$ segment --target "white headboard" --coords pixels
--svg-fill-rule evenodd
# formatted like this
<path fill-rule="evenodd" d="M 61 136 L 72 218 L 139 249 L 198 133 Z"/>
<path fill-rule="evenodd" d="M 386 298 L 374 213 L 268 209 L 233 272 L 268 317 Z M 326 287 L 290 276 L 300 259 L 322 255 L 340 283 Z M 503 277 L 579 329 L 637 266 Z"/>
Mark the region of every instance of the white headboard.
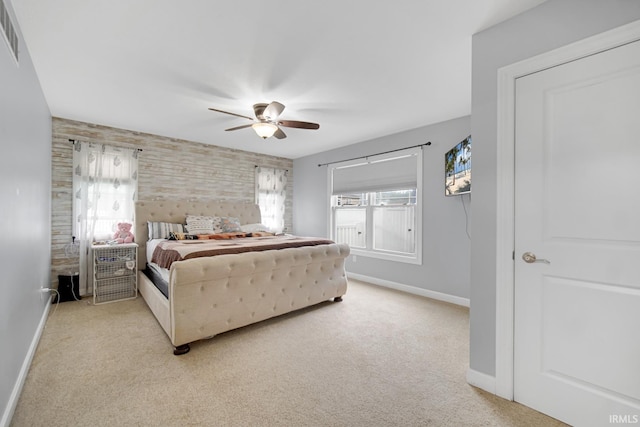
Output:
<path fill-rule="evenodd" d="M 261 214 L 258 204 L 234 201 L 220 201 L 216 200 L 206 201 L 174 201 L 135 201 L 135 241 L 139 244 L 137 263 L 139 271 L 146 268 L 146 250 L 145 245 L 148 238 L 148 221 L 156 222 L 185 223 L 187 214 L 192 215 L 204 215 L 226 217 L 235 217 L 239 219 L 241 224 L 253 224 L 261 222 Z"/>

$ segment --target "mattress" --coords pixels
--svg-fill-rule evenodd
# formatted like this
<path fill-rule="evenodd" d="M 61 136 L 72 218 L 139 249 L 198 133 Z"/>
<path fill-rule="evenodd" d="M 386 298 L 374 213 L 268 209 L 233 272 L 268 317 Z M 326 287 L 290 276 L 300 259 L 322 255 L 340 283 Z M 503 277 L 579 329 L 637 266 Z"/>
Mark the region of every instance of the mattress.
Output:
<path fill-rule="evenodd" d="M 169 270 L 161 267 L 154 263 L 147 263 L 143 272 L 160 291 L 167 299 L 168 297 Z M 151 260 L 153 252 L 160 242 L 166 241 L 164 239 L 150 239 L 146 245 L 146 250 L 147 260 Z"/>
<path fill-rule="evenodd" d="M 144 273 L 151 281 L 160 292 L 168 299 L 168 290 L 169 286 L 168 275 L 168 271 L 159 267 L 156 264 L 148 263 L 144 271 Z"/>

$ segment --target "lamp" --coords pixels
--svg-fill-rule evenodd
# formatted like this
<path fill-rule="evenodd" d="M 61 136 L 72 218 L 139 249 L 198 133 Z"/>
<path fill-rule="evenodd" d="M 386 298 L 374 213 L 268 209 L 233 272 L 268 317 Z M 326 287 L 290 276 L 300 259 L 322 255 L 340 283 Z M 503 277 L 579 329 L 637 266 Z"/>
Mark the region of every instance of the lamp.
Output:
<path fill-rule="evenodd" d="M 265 122 L 259 122 L 255 123 L 251 126 L 255 131 L 261 138 L 265 139 L 274 135 L 278 128 L 277 126 L 271 123 Z"/>

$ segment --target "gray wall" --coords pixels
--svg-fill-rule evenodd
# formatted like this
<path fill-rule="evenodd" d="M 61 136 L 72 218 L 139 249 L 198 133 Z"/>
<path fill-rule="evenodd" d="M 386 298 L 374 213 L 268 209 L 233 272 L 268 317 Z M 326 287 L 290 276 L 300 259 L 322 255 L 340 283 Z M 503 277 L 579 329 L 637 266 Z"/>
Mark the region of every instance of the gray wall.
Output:
<path fill-rule="evenodd" d="M 497 70 L 502 67 L 540 54 L 633 21 L 640 18 L 640 0 L 550 0 L 533 9 L 473 36 L 472 116 L 473 153 L 473 184 L 474 214 L 471 222 L 472 236 L 471 254 L 470 369 L 490 375 L 495 375 L 496 285 L 496 219 L 497 93 Z"/>
<path fill-rule="evenodd" d="M 449 121 L 379 138 L 318 154 L 300 158 L 294 160 L 293 230 L 296 235 L 328 236 L 328 211 L 327 166 L 318 167 L 319 164 L 379 153 L 390 150 L 409 147 L 431 141 L 433 145 L 424 147 L 423 160 L 423 192 L 424 196 L 423 219 L 423 265 L 415 265 L 359 256 L 355 264 L 350 257 L 347 261 L 347 271 L 428 290 L 469 299 L 469 265 L 470 241 L 465 231 L 465 225 L 467 220 L 461 198 L 463 197 L 470 218 L 471 205 L 469 196 L 444 197 L 444 153 L 470 134 L 470 116 Z"/>
<path fill-rule="evenodd" d="M 38 289 L 49 286 L 50 240 L 51 132 L 51 117 L 25 44 L 20 44 L 20 64 L 16 64 L 4 40 L 0 36 L 0 145 L 3 153 L 0 157 L 0 221 L 3 225 L 3 248 L 0 255 L 1 286 L 2 296 L 0 300 L 0 341 L 2 349 L 0 353 L 0 417 L 8 417 L 9 401 L 47 302 Z M 18 25 L 9 3 L 5 1 L 17 30 Z"/>

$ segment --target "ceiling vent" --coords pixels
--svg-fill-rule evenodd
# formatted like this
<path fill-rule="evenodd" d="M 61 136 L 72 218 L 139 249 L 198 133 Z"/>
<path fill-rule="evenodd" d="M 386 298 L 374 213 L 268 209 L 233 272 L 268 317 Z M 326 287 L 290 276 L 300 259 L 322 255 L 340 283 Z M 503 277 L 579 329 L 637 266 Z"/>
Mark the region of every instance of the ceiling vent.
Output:
<path fill-rule="evenodd" d="M 2 28 L 2 32 L 6 41 L 17 62 L 18 60 L 18 37 L 10 17 L 7 9 L 3 0 L 0 0 L 0 25 Z"/>

